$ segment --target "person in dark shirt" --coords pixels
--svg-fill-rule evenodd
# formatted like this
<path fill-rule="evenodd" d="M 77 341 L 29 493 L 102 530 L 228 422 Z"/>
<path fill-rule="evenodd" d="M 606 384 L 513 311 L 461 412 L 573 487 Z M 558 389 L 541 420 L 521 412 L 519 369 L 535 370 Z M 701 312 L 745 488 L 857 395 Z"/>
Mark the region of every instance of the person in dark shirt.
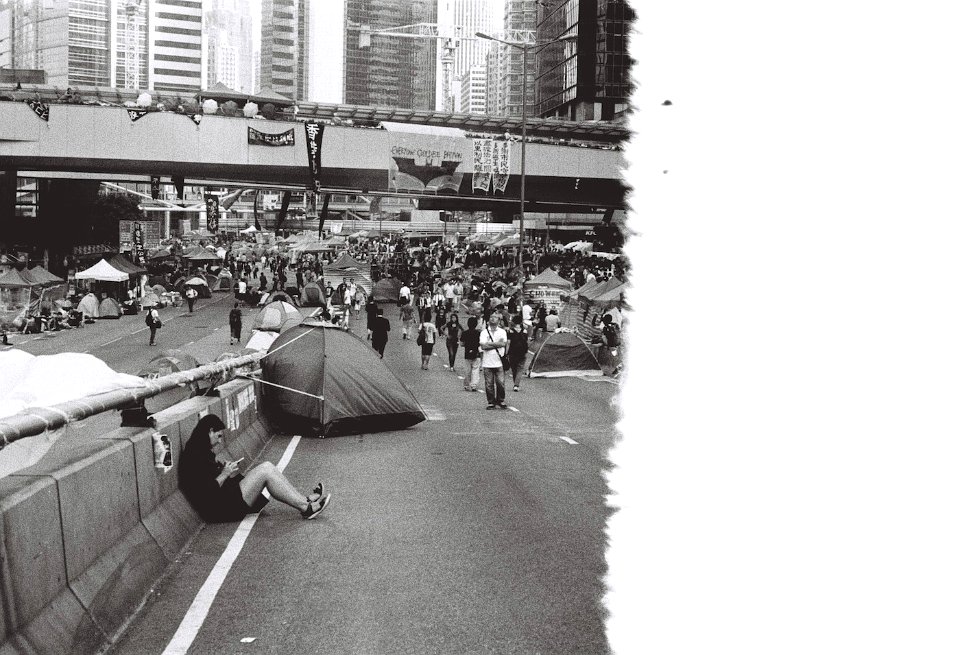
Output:
<path fill-rule="evenodd" d="M 441 331 L 446 337 L 446 345 L 449 362 L 449 368 L 453 371 L 459 344 L 460 334 L 462 330 L 457 313 L 452 311 L 449 320 L 442 324 Z"/>
<path fill-rule="evenodd" d="M 304 519 L 314 519 L 329 503 L 331 494 L 323 495 L 323 483 L 318 483 L 311 495 L 302 495 L 272 462 L 264 462 L 251 468 L 243 476 L 239 471 L 239 461 L 230 461 L 223 445 L 224 424 L 217 415 L 207 414 L 198 422 L 184 448 L 179 461 L 178 476 L 179 487 L 187 499 L 206 522 L 237 522 L 248 514 L 259 512 L 270 500 L 262 491 L 268 489 L 272 497 L 298 510 Z"/>
<path fill-rule="evenodd" d="M 233 345 L 235 339 L 238 344 L 241 338 L 242 322 L 242 313 L 239 302 L 235 302 L 235 307 L 229 312 L 229 323 L 231 335 L 230 343 Z"/>
<path fill-rule="evenodd" d="M 464 348 L 464 358 L 466 362 L 466 369 L 464 375 L 464 390 L 474 392 L 478 391 L 480 376 L 480 364 L 479 345 L 480 331 L 477 329 L 478 321 L 477 317 L 472 316 L 467 319 L 467 329 L 463 330 L 460 336 L 460 341 Z"/>
<path fill-rule="evenodd" d="M 528 340 L 528 336 L 522 320 L 522 316 L 518 314 L 513 317 L 511 327 L 507 333 L 508 344 L 509 344 L 507 355 L 513 379 L 513 392 L 520 392 L 520 378 L 527 358 L 529 345 Z"/>
<path fill-rule="evenodd" d="M 369 340 L 372 338 L 373 322 L 377 315 L 377 310 L 378 308 L 376 302 L 373 300 L 372 295 L 368 297 L 368 301 L 365 306 L 365 308 L 367 319 L 367 339 Z"/>
<path fill-rule="evenodd" d="M 382 360 L 384 351 L 388 338 L 388 333 L 390 330 L 390 321 L 383 316 L 383 309 L 377 308 L 375 317 L 372 322 L 372 346 L 379 354 Z"/>

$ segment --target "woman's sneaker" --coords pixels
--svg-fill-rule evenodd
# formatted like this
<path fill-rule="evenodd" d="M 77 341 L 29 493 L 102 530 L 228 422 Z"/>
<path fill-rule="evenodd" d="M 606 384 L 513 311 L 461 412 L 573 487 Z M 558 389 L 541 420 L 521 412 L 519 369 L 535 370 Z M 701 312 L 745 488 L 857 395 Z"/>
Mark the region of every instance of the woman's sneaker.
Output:
<path fill-rule="evenodd" d="M 329 503 L 332 494 L 328 494 L 317 501 L 308 503 L 308 508 L 301 512 L 302 519 L 309 520 L 313 519 L 321 513 Z"/>

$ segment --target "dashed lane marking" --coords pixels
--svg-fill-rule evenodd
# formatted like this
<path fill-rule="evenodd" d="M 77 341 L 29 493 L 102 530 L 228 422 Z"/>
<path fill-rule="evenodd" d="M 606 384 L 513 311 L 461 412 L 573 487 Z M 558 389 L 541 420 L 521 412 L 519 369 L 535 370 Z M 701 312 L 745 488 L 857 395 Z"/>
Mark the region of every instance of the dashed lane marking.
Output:
<path fill-rule="evenodd" d="M 568 437 L 564 436 L 561 436 L 558 438 L 570 444 L 574 445 L 578 445 L 579 442 L 576 441 Z"/>
<path fill-rule="evenodd" d="M 519 412 L 520 410 L 517 408 L 512 406 L 508 406 L 508 409 L 515 412 Z"/>

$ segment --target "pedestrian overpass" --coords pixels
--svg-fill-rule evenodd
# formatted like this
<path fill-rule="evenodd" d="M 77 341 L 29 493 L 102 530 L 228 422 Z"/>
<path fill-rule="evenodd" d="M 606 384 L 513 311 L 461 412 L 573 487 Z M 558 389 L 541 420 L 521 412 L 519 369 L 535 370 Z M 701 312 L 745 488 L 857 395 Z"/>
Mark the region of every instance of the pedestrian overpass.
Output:
<path fill-rule="evenodd" d="M 194 185 L 307 189 L 320 192 L 416 197 L 422 209 L 478 210 L 519 209 L 521 178 L 521 147 L 515 136 L 480 131 L 484 127 L 462 128 L 383 121 L 375 127 L 339 124 L 333 120 L 286 113 L 278 120 L 233 116 L 90 104 L 38 104 L 19 98 L 0 102 L 0 169 L 6 176 L 39 177 L 72 174 L 100 179 Z M 626 189 L 622 176 L 623 152 L 615 145 L 558 144 L 528 141 L 526 149 L 525 210 L 591 212 L 624 208 Z M 536 135 L 570 135 L 563 122 L 537 119 Z"/>

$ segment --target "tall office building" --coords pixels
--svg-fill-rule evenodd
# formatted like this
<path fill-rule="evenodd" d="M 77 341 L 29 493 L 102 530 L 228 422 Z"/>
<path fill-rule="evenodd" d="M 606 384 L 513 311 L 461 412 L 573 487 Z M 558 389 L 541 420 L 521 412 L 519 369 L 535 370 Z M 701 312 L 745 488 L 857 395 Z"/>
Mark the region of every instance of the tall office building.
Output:
<path fill-rule="evenodd" d="M 12 50 L 12 65 L 17 68 L 46 70 L 48 84 L 64 87 L 74 85 L 97 86 L 109 86 L 111 82 L 110 67 L 111 51 L 110 0 L 15 0 L 11 5 L 13 21 Z"/>
<path fill-rule="evenodd" d="M 496 85 L 496 93 L 492 94 L 487 113 L 504 116 L 521 116 L 522 104 L 525 92 L 527 96 L 527 114 L 533 115 L 534 85 L 536 77 L 536 55 L 529 51 L 525 70 L 523 63 L 523 53 L 521 49 L 501 44 L 494 43 L 492 49 L 496 54 L 495 58 L 491 57 L 488 70 L 491 86 Z M 503 23 L 506 30 L 535 30 L 537 26 L 537 16 L 538 2 L 534 0 L 506 0 Z"/>
<path fill-rule="evenodd" d="M 369 25 L 371 30 L 385 29 L 422 22 L 433 23 L 437 21 L 436 0 L 411 0 L 401 3 L 385 0 L 346 0 L 345 10 L 344 87 L 344 103 L 351 104 L 412 109 L 431 109 L 435 108 L 437 46 L 435 39 L 414 39 L 372 35 L 369 46 L 361 48 L 359 25 Z"/>
<path fill-rule="evenodd" d="M 297 99 L 300 85 L 298 74 L 300 13 L 303 0 L 262 0 L 260 67 L 260 87 L 270 87 L 274 91 L 288 98 Z"/>
<path fill-rule="evenodd" d="M 450 72 L 450 81 L 459 81 L 467 75 L 472 67 L 486 63 L 486 56 L 491 47 L 492 42 L 473 37 L 476 32 L 493 33 L 502 31 L 503 0 L 439 0 L 437 7 L 437 22 L 441 29 L 458 28 L 462 37 L 455 51 Z M 437 77 L 441 83 L 437 98 L 437 108 L 454 109 L 457 98 L 456 93 L 462 94 L 462 87 L 449 89 L 453 97 L 443 98 L 444 63 L 438 59 L 437 66 Z"/>
<path fill-rule="evenodd" d="M 542 117 L 557 117 L 570 120 L 611 120 L 627 110 L 630 90 L 630 60 L 626 50 L 626 40 L 634 15 L 626 0 L 559 0 L 548 7 L 540 6 L 537 29 L 540 40 L 547 40 L 569 34 L 577 34 L 577 39 L 544 47 L 537 58 L 536 106 L 535 113 Z"/>
<path fill-rule="evenodd" d="M 254 92 L 253 61 L 253 33 L 250 0 L 211 0 L 209 9 L 205 12 L 204 35 L 207 45 L 207 88 L 219 82 L 235 90 L 247 93 Z"/>
<path fill-rule="evenodd" d="M 487 107 L 487 73 L 485 63 L 473 66 L 460 78 L 459 101 L 455 111 L 472 114 L 484 114 L 489 113 Z"/>
<path fill-rule="evenodd" d="M 207 70 L 204 61 L 206 49 L 202 35 L 203 15 L 201 0 L 150 0 L 150 9 L 148 30 L 150 47 L 148 55 L 150 88 L 162 91 L 188 91 L 199 90 L 206 87 Z"/>
<path fill-rule="evenodd" d="M 9 4 L 4 4 L 0 3 L 0 69 L 13 67 L 13 6 Z"/>

